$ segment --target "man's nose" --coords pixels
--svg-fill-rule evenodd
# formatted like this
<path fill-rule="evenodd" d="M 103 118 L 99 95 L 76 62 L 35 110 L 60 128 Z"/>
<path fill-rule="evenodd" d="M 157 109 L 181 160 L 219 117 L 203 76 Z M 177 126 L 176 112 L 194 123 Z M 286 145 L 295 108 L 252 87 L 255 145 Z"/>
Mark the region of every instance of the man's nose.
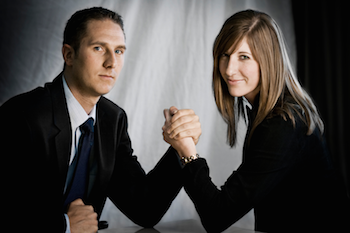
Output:
<path fill-rule="evenodd" d="M 103 65 L 106 68 L 115 68 L 117 64 L 117 60 L 116 55 L 114 52 L 109 52 L 106 54 L 106 58 L 105 61 Z"/>

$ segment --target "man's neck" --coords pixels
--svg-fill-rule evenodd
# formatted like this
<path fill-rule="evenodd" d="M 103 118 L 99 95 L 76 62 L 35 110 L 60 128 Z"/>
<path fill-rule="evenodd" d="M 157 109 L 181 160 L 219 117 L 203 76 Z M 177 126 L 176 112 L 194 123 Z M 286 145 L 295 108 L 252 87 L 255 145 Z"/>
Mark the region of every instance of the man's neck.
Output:
<path fill-rule="evenodd" d="M 85 92 L 81 91 L 74 82 L 73 78 L 68 72 L 64 71 L 64 76 L 68 86 L 73 95 L 80 104 L 83 107 L 87 114 L 89 114 L 100 98 L 100 96 L 95 96 L 89 95 Z"/>

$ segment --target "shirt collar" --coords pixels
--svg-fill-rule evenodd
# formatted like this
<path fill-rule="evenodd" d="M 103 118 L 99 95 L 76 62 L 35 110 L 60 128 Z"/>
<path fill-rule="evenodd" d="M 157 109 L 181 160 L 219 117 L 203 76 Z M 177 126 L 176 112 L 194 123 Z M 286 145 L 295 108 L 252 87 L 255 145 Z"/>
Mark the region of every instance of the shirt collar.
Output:
<path fill-rule="evenodd" d="M 248 113 L 249 115 L 248 110 L 248 109 L 251 110 L 252 110 L 252 106 L 250 102 L 243 96 L 242 98 L 243 102 L 243 105 L 244 117 L 246 125 L 250 124 L 249 123 L 248 120 L 249 122 Z"/>
<path fill-rule="evenodd" d="M 89 114 L 86 113 L 84 109 L 76 99 L 70 90 L 68 86 L 64 76 L 62 76 L 63 82 L 64 91 L 67 103 L 68 110 L 70 118 L 72 128 L 73 132 L 89 118 L 93 118 L 95 125 L 96 111 L 96 106 L 95 104 L 92 110 Z"/>

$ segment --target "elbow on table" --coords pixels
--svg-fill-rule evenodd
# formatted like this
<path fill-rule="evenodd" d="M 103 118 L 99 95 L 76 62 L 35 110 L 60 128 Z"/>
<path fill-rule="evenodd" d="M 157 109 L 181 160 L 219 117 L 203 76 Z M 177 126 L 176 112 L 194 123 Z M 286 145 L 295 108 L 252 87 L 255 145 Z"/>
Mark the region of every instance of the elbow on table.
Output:
<path fill-rule="evenodd" d="M 217 233 L 222 232 L 228 228 L 230 226 L 223 226 L 217 223 L 213 223 L 215 222 L 213 221 L 209 223 L 208 222 L 204 223 L 202 220 L 202 224 L 206 231 L 206 232 L 211 233 Z"/>
<path fill-rule="evenodd" d="M 130 218 L 134 223 L 144 228 L 152 228 L 157 224 L 158 224 L 161 219 L 161 217 L 159 217 L 147 216 L 145 213 L 145 215 L 132 218 Z"/>

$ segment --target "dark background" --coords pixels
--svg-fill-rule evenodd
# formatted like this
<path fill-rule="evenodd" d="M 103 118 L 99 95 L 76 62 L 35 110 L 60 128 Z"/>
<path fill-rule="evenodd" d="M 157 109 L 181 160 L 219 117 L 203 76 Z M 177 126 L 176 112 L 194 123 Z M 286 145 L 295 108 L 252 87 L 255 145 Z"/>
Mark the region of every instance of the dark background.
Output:
<path fill-rule="evenodd" d="M 325 124 L 325 133 L 331 153 L 336 165 L 340 170 L 345 183 L 347 187 L 348 195 L 350 198 L 350 161 L 349 157 L 350 153 L 349 120 L 349 99 L 348 92 L 350 92 L 350 32 L 349 18 L 350 14 L 347 1 L 329 1 L 325 0 L 315 1 L 298 1 L 294 0 L 292 3 L 296 40 L 297 52 L 297 71 L 298 77 L 302 85 L 309 93 L 316 103 Z"/>

